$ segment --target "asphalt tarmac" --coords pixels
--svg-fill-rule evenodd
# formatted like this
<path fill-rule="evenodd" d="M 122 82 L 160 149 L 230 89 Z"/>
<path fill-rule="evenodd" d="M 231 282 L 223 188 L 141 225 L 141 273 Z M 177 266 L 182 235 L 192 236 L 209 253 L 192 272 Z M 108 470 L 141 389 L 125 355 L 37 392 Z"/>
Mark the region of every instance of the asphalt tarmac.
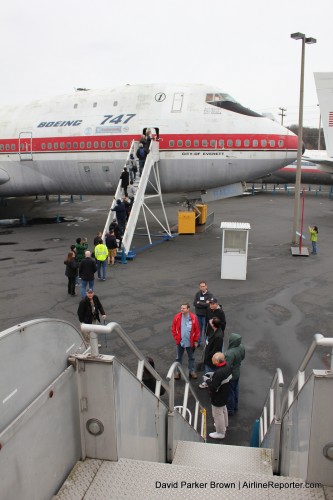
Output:
<path fill-rule="evenodd" d="M 310 246 L 308 225 L 317 225 L 319 229 L 318 256 L 292 257 L 290 251 L 294 202 L 293 195 L 282 192 L 266 192 L 210 203 L 208 212 L 214 212 L 214 223 L 207 231 L 191 235 L 181 235 L 138 253 L 134 260 L 108 268 L 106 282 L 96 282 L 95 291 L 106 309 L 108 321 L 117 321 L 145 354 L 153 357 L 158 371 L 164 377 L 175 358 L 175 345 L 170 331 L 173 317 L 180 309 L 181 301 L 189 301 L 191 306 L 200 281 L 206 280 L 210 291 L 217 297 L 225 312 L 227 321 L 226 340 L 231 332 L 241 333 L 247 354 L 241 369 L 239 411 L 230 420 L 225 444 L 248 445 L 255 419 L 259 416 L 277 366 L 282 369 L 286 385 L 292 379 L 315 333 L 332 336 L 333 327 L 332 270 L 332 248 L 333 202 L 326 193 L 307 193 L 305 201 L 305 244 Z M 10 199 L 0 206 L 0 219 L 20 218 L 26 225 L 0 225 L 1 331 L 31 319 L 50 317 L 66 320 L 79 327 L 77 312 L 80 296 L 68 297 L 64 261 L 70 246 L 78 236 L 87 236 L 92 250 L 92 241 L 98 230 L 103 230 L 111 199 L 107 197 L 75 197 L 73 202 L 67 197 L 53 197 Z M 250 223 L 247 279 L 243 281 L 221 280 L 221 221 Z M 133 369 L 134 363 L 119 339 L 102 339 L 102 352 L 115 354 Z M 164 198 L 170 226 L 177 225 L 178 210 L 183 200 L 180 195 L 169 195 Z M 208 432 L 214 431 L 207 390 L 198 388 L 201 376 L 192 384 L 203 404 L 208 408 Z M 144 247 L 148 242 L 146 237 L 135 235 L 134 250 Z M 160 229 L 154 222 L 151 228 L 153 234 L 160 234 Z M 177 398 L 180 399 L 182 382 L 177 382 Z M 318 356 L 317 368 L 321 368 L 325 360 Z M 202 350 L 197 349 L 196 360 L 200 360 Z M 137 225 L 144 229 L 142 216 Z M 153 240 L 160 241 L 160 235 Z"/>

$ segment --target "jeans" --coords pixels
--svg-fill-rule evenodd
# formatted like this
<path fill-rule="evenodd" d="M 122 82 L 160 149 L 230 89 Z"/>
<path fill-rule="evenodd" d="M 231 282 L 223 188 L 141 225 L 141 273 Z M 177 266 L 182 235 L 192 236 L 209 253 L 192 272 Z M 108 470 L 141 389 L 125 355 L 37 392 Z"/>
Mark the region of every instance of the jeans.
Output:
<path fill-rule="evenodd" d="M 197 315 L 198 322 L 199 322 L 200 333 L 199 342 L 198 340 L 199 345 L 201 344 L 204 338 L 206 325 L 206 316 Z"/>
<path fill-rule="evenodd" d="M 232 414 L 236 411 L 238 410 L 239 385 L 239 379 L 235 380 L 231 379 L 229 383 L 229 393 L 227 401 L 227 405 L 228 413 Z"/>
<path fill-rule="evenodd" d="M 312 253 L 315 254 L 317 253 L 317 242 L 315 241 L 310 242 L 312 243 Z"/>
<path fill-rule="evenodd" d="M 106 277 L 106 264 L 107 260 L 102 261 L 98 260 L 97 261 L 97 270 L 98 278 L 101 279 L 101 278 L 105 279 Z M 101 274 L 101 268 L 102 270 L 102 277 Z"/>
<path fill-rule="evenodd" d="M 86 296 L 86 292 L 87 286 L 88 284 L 88 289 L 90 289 L 94 290 L 94 279 L 92 280 L 84 280 L 82 277 L 81 282 L 81 297 L 83 300 Z"/>
<path fill-rule="evenodd" d="M 141 178 L 143 169 L 144 168 L 145 160 L 140 160 L 139 158 L 139 175 Z"/>
<path fill-rule="evenodd" d="M 180 343 L 177 346 L 177 356 L 176 361 L 178 361 L 181 365 L 182 363 L 183 355 L 185 350 L 187 351 L 188 361 L 188 367 L 189 373 L 194 372 L 195 370 L 194 348 L 190 347 L 182 347 Z"/>

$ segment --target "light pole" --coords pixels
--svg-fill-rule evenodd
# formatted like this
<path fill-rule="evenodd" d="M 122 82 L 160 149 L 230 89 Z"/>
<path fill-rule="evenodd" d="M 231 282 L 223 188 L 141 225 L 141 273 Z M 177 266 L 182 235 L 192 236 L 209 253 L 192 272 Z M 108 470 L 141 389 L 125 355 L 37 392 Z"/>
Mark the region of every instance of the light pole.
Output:
<path fill-rule="evenodd" d="M 297 234 L 296 234 L 299 216 L 300 197 L 301 179 L 301 169 L 302 149 L 303 115 L 303 108 L 304 86 L 304 70 L 305 48 L 305 44 L 312 44 L 316 43 L 316 39 L 311 37 L 307 37 L 302 33 L 299 32 L 291 34 L 291 38 L 298 40 L 302 40 L 301 72 L 300 83 L 299 115 L 298 132 L 298 140 L 297 163 L 296 173 L 295 192 L 294 217 L 293 226 L 293 232 L 292 243 L 295 244 L 297 243 Z"/>

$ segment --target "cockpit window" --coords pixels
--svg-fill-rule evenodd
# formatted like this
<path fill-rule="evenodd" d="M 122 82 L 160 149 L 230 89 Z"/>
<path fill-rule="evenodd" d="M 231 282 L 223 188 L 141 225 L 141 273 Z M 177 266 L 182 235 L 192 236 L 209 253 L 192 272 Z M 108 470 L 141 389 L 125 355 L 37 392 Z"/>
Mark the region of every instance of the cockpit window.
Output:
<path fill-rule="evenodd" d="M 243 106 L 239 103 L 232 97 L 228 94 L 222 93 L 210 93 L 206 95 L 206 103 L 224 109 L 237 113 L 249 116 L 257 117 L 261 117 L 263 116 Z"/>

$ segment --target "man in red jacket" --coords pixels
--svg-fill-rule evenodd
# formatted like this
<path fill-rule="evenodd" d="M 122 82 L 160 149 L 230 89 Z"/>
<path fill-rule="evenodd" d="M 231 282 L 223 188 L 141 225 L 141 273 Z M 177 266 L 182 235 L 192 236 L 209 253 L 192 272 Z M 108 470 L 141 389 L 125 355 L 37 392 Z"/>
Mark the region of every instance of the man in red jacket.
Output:
<path fill-rule="evenodd" d="M 175 315 L 172 325 L 172 334 L 175 340 L 177 347 L 177 357 L 176 359 L 181 365 L 184 352 L 186 350 L 188 357 L 188 362 L 189 376 L 197 380 L 197 375 L 195 371 L 195 364 L 194 353 L 196 346 L 197 348 L 200 334 L 199 324 L 196 315 L 190 312 L 190 303 L 183 303 L 181 306 L 181 311 Z M 180 379 L 180 373 L 178 370 L 175 375 L 175 379 Z"/>

